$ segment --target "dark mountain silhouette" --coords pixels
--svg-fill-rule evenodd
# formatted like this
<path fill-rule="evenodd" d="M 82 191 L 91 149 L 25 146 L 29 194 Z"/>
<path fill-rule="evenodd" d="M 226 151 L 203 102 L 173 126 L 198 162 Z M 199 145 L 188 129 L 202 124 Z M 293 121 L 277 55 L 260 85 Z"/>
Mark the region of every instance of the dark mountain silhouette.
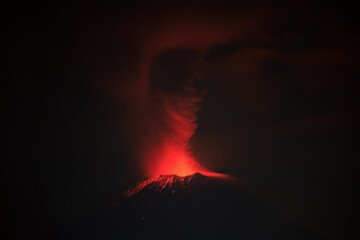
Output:
<path fill-rule="evenodd" d="M 121 196 L 113 207 L 109 205 L 97 210 L 88 217 L 87 221 L 78 226 L 73 226 L 69 233 L 61 237 L 65 239 L 208 239 L 272 239 L 276 240 L 303 239 L 310 240 L 323 238 L 312 232 L 297 225 L 290 220 L 278 214 L 270 208 L 260 203 L 230 182 L 196 173 L 192 176 L 182 178 L 186 183 L 180 183 L 181 179 L 176 176 L 160 176 L 164 178 L 171 178 L 175 180 L 174 184 L 161 190 L 153 184 L 146 186 L 136 193 L 127 197 Z"/>

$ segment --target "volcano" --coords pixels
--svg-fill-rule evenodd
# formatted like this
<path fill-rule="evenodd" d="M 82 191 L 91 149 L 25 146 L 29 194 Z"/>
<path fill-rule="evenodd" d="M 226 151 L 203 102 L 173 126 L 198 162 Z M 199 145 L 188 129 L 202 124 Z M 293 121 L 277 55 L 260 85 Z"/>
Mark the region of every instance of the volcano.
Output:
<path fill-rule="evenodd" d="M 223 178 L 207 176 L 197 173 L 189 176 L 181 177 L 174 175 L 162 175 L 155 179 L 145 178 L 140 181 L 141 188 L 135 188 L 140 184 L 135 184 L 133 188 L 113 203 L 99 208 L 87 218 L 86 222 L 76 226 L 70 232 L 78 234 L 64 235 L 64 239 L 186 239 L 280 239 L 303 239 L 310 240 L 324 238 L 298 225 L 255 199 L 229 180 Z"/>

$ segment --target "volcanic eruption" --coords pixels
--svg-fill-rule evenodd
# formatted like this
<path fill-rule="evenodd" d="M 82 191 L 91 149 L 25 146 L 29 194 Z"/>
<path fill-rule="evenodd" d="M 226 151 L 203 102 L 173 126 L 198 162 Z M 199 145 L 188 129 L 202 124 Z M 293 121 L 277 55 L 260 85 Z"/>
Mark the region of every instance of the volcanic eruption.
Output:
<path fill-rule="evenodd" d="M 160 51 L 155 51 L 148 55 L 141 71 L 142 84 L 138 85 L 143 94 L 136 94 L 134 98 L 135 105 L 131 105 L 131 121 L 134 134 L 133 144 L 135 157 L 143 168 L 144 176 L 111 203 L 112 208 L 99 213 L 86 227 L 85 236 L 89 239 L 99 239 L 105 235 L 110 239 L 308 239 L 321 239 L 318 235 L 295 224 L 246 192 L 246 187 L 239 181 L 222 181 L 226 179 L 234 179 L 227 175 L 209 171 L 201 167 L 197 161 L 190 143 L 197 128 L 197 115 L 206 92 L 203 82 L 206 77 L 206 62 L 198 50 L 187 48 L 165 48 Z"/>
<path fill-rule="evenodd" d="M 146 178 L 133 186 L 124 195 L 129 196 L 140 191 L 147 186 L 156 186 L 158 190 L 170 187 L 175 184 L 179 183 L 184 187 L 191 179 L 194 174 L 198 172 L 209 176 L 224 176 L 204 170 L 196 160 L 191 151 L 190 140 L 194 134 L 197 127 L 197 114 L 204 96 L 205 92 L 202 86 L 201 82 L 204 77 L 204 62 L 195 51 L 186 49 L 169 51 L 159 55 L 155 58 L 151 71 L 151 88 L 149 96 L 149 113 L 148 120 L 149 128 L 146 145 L 146 150 L 142 156 L 142 160 L 145 166 Z"/>

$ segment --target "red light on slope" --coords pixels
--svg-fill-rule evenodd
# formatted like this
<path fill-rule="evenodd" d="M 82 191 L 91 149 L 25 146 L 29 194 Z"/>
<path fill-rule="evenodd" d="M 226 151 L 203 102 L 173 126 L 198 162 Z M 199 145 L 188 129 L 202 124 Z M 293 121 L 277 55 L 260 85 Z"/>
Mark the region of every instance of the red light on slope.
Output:
<path fill-rule="evenodd" d="M 158 175 L 158 176 L 150 178 L 146 178 L 143 180 L 132 186 L 124 193 L 125 197 L 129 197 L 141 191 L 146 188 L 150 188 L 154 190 L 154 191 L 161 192 L 165 189 L 172 189 L 174 185 L 180 186 L 180 188 L 185 189 L 188 185 L 193 175 L 190 175 L 185 177 L 181 177 L 174 175 Z M 172 194 L 174 194 L 175 190 L 171 190 Z"/>
<path fill-rule="evenodd" d="M 203 175 L 208 177 L 212 177 L 224 179 L 232 179 L 229 175 L 219 173 L 204 171 L 194 172 L 193 174 L 181 176 L 173 174 L 169 175 L 158 175 L 154 177 L 145 177 L 140 181 L 135 184 L 128 189 L 124 194 L 125 197 L 129 197 L 142 191 L 145 189 L 149 190 L 150 189 L 157 192 L 161 192 L 166 189 L 172 189 L 172 194 L 179 189 L 188 189 L 190 182 L 195 174 L 195 173 L 199 173 Z M 183 173 L 185 172 L 180 172 Z"/>

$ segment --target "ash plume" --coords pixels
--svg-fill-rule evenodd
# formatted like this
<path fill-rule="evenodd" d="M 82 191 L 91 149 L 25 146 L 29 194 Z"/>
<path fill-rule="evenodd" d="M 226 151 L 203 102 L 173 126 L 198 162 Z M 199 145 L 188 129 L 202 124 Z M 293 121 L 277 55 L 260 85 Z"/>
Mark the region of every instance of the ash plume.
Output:
<path fill-rule="evenodd" d="M 155 56 L 152 62 L 150 73 L 150 90 L 147 100 L 146 123 L 146 127 L 143 133 L 144 138 L 142 149 L 145 149 L 141 158 L 143 162 L 147 175 L 166 174 L 170 174 L 187 175 L 199 170 L 198 165 L 192 156 L 190 149 L 189 142 L 197 127 L 196 119 L 196 115 L 202 101 L 205 92 L 201 86 L 201 81 L 204 77 L 205 62 L 196 51 L 189 49 L 177 49 L 166 51 Z"/>

